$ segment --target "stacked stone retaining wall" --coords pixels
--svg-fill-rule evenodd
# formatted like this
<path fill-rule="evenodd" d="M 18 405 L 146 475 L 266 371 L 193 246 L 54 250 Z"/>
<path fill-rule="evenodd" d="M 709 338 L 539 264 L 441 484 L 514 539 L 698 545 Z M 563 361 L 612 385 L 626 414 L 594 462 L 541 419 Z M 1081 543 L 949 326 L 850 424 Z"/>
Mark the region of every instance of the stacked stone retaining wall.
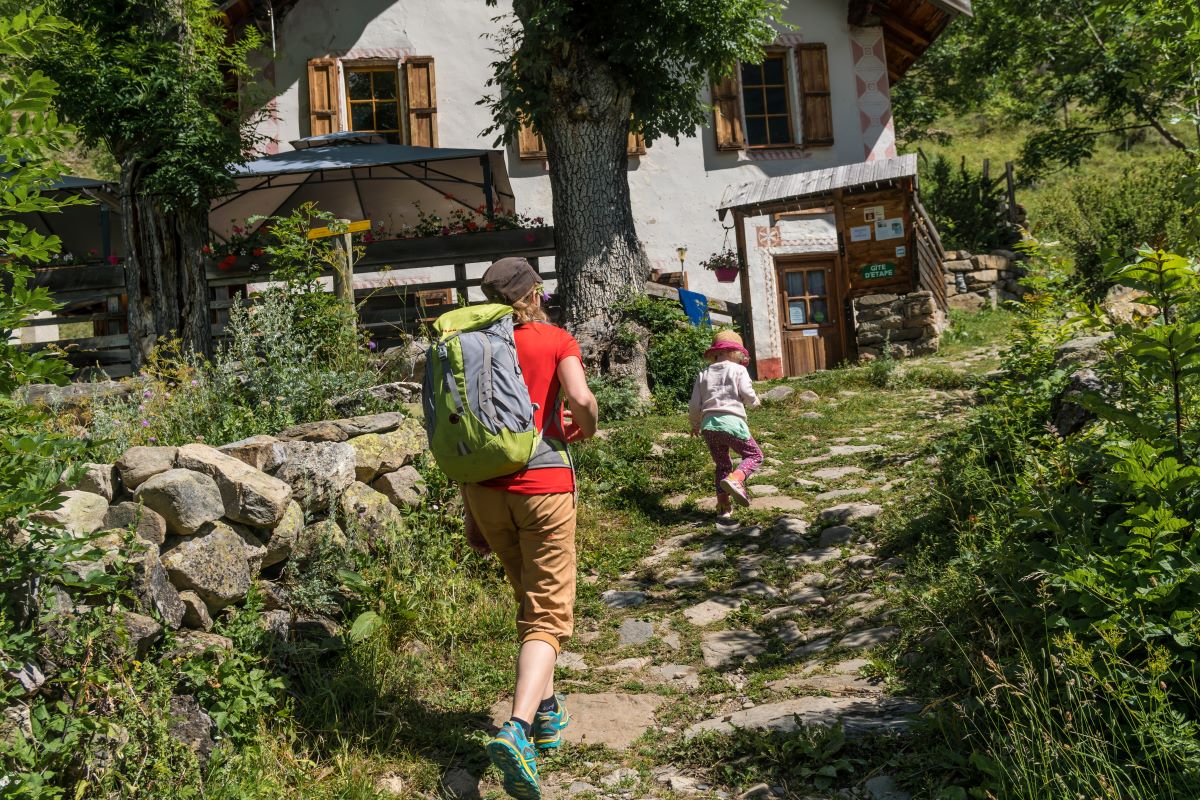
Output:
<path fill-rule="evenodd" d="M 1004 250 L 995 250 L 988 254 L 972 254 L 966 251 L 949 251 L 943 265 L 948 308 L 975 311 L 985 308 L 996 308 L 1001 302 L 1021 299 L 1026 292 L 1019 282 L 1026 272 L 1015 252 Z"/>
<path fill-rule="evenodd" d="M 877 358 L 885 353 L 894 359 L 936 353 L 941 335 L 946 326 L 946 318 L 928 291 L 919 291 L 903 295 L 889 294 L 875 294 L 854 298 L 852 303 L 859 359 L 866 360 Z"/>

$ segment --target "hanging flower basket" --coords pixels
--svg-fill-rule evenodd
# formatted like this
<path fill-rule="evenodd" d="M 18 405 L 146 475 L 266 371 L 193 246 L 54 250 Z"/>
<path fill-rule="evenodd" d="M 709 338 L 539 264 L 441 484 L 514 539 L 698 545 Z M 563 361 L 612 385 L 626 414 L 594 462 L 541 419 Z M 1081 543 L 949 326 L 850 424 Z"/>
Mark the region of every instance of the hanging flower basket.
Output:
<path fill-rule="evenodd" d="M 739 256 L 737 252 L 728 248 L 723 251 L 712 254 L 709 258 L 701 262 L 700 266 L 705 269 L 714 272 L 718 281 L 724 283 L 730 283 L 737 279 L 741 265 Z"/>

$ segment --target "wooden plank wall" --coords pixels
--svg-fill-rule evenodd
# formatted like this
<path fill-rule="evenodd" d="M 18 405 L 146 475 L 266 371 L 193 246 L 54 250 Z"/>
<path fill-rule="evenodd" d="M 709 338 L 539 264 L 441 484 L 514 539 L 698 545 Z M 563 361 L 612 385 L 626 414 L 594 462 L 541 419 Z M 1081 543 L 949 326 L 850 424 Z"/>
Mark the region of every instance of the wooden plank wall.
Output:
<path fill-rule="evenodd" d="M 913 215 L 919 274 L 919 285 L 921 289 L 930 291 L 939 308 L 945 312 L 948 307 L 943 265 L 945 258 L 945 251 L 935 225 L 922 204 L 918 196 L 913 194 Z"/>

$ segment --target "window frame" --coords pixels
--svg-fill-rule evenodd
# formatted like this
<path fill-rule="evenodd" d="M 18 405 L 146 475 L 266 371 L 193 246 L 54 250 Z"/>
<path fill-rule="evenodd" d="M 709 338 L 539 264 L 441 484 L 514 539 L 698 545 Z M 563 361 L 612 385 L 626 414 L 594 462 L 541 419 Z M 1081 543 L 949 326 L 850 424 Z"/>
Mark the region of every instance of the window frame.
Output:
<path fill-rule="evenodd" d="M 784 80 L 783 86 L 787 111 L 786 117 L 789 130 L 789 143 L 777 143 L 754 144 L 749 141 L 750 130 L 748 122 L 749 118 L 745 108 L 746 86 L 742 79 L 742 65 L 751 62 L 738 62 L 738 105 L 742 126 L 744 143 L 742 148 L 749 150 L 793 149 L 801 146 L 802 132 L 795 115 L 796 105 L 793 101 L 793 95 L 798 91 L 797 76 L 794 71 L 794 60 L 791 48 L 768 47 L 764 52 L 764 59 L 756 66 L 763 66 L 768 59 L 778 59 L 782 61 Z M 757 87 L 764 93 L 764 110 L 766 106 L 765 90 L 780 85 L 763 83 Z M 765 113 L 754 117 L 766 120 L 781 115 Z M 767 129 L 769 139 L 769 123 Z"/>
<path fill-rule="evenodd" d="M 398 144 L 405 145 L 410 144 L 411 136 L 408 123 L 408 101 L 404 70 L 401 62 L 393 59 L 339 59 L 340 94 L 344 110 L 343 117 L 343 129 L 348 132 L 378 133 L 385 136 L 393 131 L 382 131 L 375 129 L 358 131 L 353 126 L 353 108 L 355 104 L 361 105 L 369 102 L 373 107 L 373 122 L 377 120 L 375 107 L 381 101 L 374 99 L 374 80 L 372 77 L 372 91 L 373 99 L 369 101 L 353 101 L 350 96 L 349 76 L 351 72 L 392 72 L 395 77 L 395 99 L 398 127 L 395 132 Z"/>

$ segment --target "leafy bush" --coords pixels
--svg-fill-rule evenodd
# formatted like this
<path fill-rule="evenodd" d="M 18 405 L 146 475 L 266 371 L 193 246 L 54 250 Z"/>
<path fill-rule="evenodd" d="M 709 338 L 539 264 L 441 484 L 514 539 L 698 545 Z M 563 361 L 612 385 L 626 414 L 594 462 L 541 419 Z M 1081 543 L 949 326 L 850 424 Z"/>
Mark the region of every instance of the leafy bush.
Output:
<path fill-rule="evenodd" d="M 922 174 L 922 200 L 938 229 L 943 243 L 947 249 L 962 249 L 974 252 L 989 251 L 1012 243 L 1012 232 L 1004 217 L 1003 207 L 1005 200 L 1000 185 L 969 168 L 964 160 L 956 170 L 945 156 L 939 154 Z"/>
<path fill-rule="evenodd" d="M 1181 199 L 1185 171 L 1180 159 L 1159 159 L 1140 165 L 1126 168 L 1118 173 L 1095 172 L 1060 183 L 1049 191 L 1040 223 L 1045 229 L 1040 235 L 1060 239 L 1063 247 L 1073 258 L 1078 279 L 1087 296 L 1099 300 L 1110 285 L 1104 274 L 1104 265 L 1111 256 L 1130 257 L 1139 246 L 1166 247 L 1168 242 L 1183 242 L 1189 217 L 1188 204 Z"/>
<path fill-rule="evenodd" d="M 604 374 L 588 378 L 589 386 L 596 398 L 598 405 L 599 417 L 607 422 L 621 420 L 643 415 L 649 410 L 639 396 L 637 388 L 631 379 L 613 378 Z"/>
<path fill-rule="evenodd" d="M 627 316 L 650 331 L 650 341 L 647 350 L 650 384 L 658 413 L 672 413 L 685 406 L 689 399 L 696 376 L 707 364 L 703 355 L 712 342 L 713 328 L 691 325 L 687 317 L 677 304 L 654 299 L 647 296 L 639 296 L 623 308 Z"/>
<path fill-rule="evenodd" d="M 1114 325 L 1055 294 L 1036 297 L 1022 317 L 1017 340 L 1005 358 L 1006 374 L 983 392 L 988 401 L 942 454 L 941 518 L 926 521 L 928 530 L 956 529 L 956 537 L 935 536 L 924 545 L 927 585 L 914 600 L 913 614 L 926 628 L 913 645 L 951 653 L 950 669 L 937 658 L 917 662 L 908 676 L 966 696 L 944 720 L 950 749 L 971 751 L 966 785 L 983 787 L 996 797 L 1033 798 L 1052 796 L 1194 797 L 1200 784 L 1200 750 L 1196 746 L 1200 683 L 1195 664 L 1200 648 L 1200 566 L 1196 532 L 1200 514 L 1200 434 L 1189 411 L 1200 405 L 1200 323 L 1176 312 L 1200 296 L 1200 269 L 1186 258 L 1144 250 L 1132 264 L 1110 267 L 1104 279 L 1148 293 L 1140 300 L 1159 310 L 1145 325 Z M 1108 357 L 1094 368 L 1102 389 L 1085 390 L 1073 400 L 1094 415 L 1094 423 L 1065 439 L 1049 426 L 1072 367 L 1055 364 L 1054 345 L 1083 323 L 1113 333 Z"/>

